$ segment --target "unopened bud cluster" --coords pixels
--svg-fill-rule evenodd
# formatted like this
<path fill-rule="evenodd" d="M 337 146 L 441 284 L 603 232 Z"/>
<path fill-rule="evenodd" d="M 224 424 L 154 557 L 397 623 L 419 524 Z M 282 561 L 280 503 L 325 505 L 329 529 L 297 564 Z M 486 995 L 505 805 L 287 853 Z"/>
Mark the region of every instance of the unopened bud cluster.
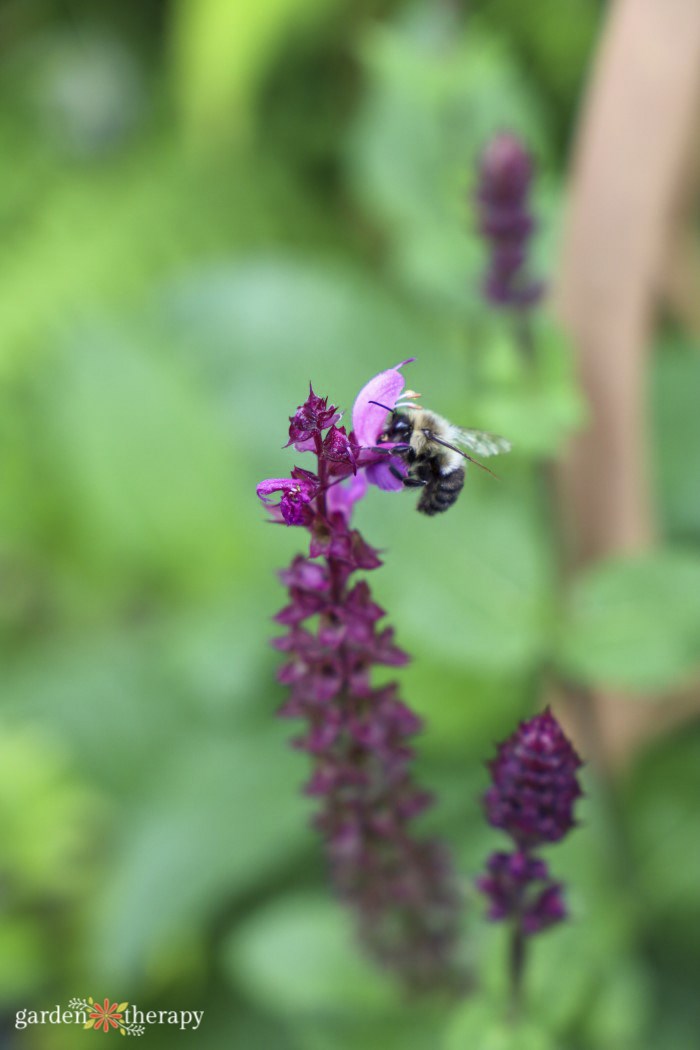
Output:
<path fill-rule="evenodd" d="M 505 831 L 513 841 L 514 851 L 493 853 L 487 863 L 487 874 L 478 880 L 478 886 L 490 899 L 489 917 L 495 920 L 514 919 L 526 935 L 538 932 L 566 917 L 561 884 L 552 880 L 545 862 L 532 853 L 541 846 L 560 841 L 574 825 L 573 806 L 581 791 L 575 771 L 583 764 L 552 714 L 549 709 L 521 724 L 513 735 L 498 747 L 497 755 L 489 764 L 492 783 L 482 799 L 489 824 Z"/>

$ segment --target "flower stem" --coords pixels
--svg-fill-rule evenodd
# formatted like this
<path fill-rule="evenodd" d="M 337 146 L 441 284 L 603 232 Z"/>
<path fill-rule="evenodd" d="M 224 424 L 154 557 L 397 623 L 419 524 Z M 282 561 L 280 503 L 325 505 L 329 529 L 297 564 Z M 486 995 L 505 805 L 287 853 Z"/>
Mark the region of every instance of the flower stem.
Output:
<path fill-rule="evenodd" d="M 522 919 L 521 915 L 516 915 L 512 924 L 509 948 L 510 1003 L 509 1013 L 511 1020 L 515 1021 L 521 1016 L 522 1008 L 526 952 L 526 938 L 523 930 Z"/>

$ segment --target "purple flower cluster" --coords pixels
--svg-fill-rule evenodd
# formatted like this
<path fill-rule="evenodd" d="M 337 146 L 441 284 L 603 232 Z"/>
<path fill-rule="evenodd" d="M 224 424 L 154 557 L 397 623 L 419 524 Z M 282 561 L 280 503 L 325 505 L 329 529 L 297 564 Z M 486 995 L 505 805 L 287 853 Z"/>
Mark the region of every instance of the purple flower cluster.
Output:
<path fill-rule="evenodd" d="M 523 852 L 497 852 L 492 854 L 487 863 L 488 874 L 477 881 L 480 889 L 490 897 L 488 917 L 494 921 L 517 918 L 525 935 L 532 935 L 566 918 L 566 913 L 561 894 L 564 884 L 550 880 L 548 866 L 540 859 Z"/>
<path fill-rule="evenodd" d="M 533 169 L 531 157 L 514 134 L 502 133 L 492 139 L 482 155 L 476 196 L 479 219 L 479 230 L 489 244 L 491 253 L 489 267 L 483 286 L 485 297 L 496 306 L 524 309 L 534 304 L 541 296 L 543 288 L 542 283 L 528 279 L 524 271 L 527 262 L 528 242 L 534 227 L 534 221 L 529 209 L 528 198 Z"/>
<path fill-rule="evenodd" d="M 287 631 L 272 643 L 287 657 L 277 676 L 290 690 L 280 715 L 305 720 L 305 730 L 293 743 L 310 755 L 313 769 L 305 791 L 321 802 L 314 823 L 323 836 L 335 888 L 356 909 L 363 941 L 376 958 L 396 971 L 411 989 L 439 986 L 452 981 L 458 902 L 446 855 L 437 841 L 414 836 L 411 823 L 430 804 L 430 797 L 416 785 L 409 770 L 413 755 L 409 742 L 422 726 L 418 718 L 400 701 L 396 684 L 375 685 L 371 674 L 378 666 L 401 667 L 408 656 L 395 645 L 392 628 L 381 625 L 385 612 L 373 600 L 367 581 L 355 578 L 356 572 L 376 569 L 382 562 L 350 522 L 353 505 L 365 493 L 368 481 L 393 490 L 402 484 L 389 472 L 387 446 L 375 448 L 387 411 L 368 402 L 375 399 L 392 408 L 404 386 L 398 367 L 380 374 L 368 383 L 355 402 L 352 433 L 347 434 L 335 408 L 312 392 L 290 421 L 289 442 L 299 451 L 314 451 L 318 463 L 315 472 L 294 468 L 290 478 L 262 482 L 257 491 L 276 520 L 310 530 L 310 557 L 299 555 L 281 575 L 290 600 L 275 618 Z M 269 507 L 271 495 L 282 492 L 278 505 Z"/>
<path fill-rule="evenodd" d="M 478 880 L 478 886 L 490 900 L 489 918 L 496 920 L 512 919 L 520 936 L 536 933 L 566 918 L 561 884 L 551 880 L 546 862 L 533 856 L 532 851 L 546 844 L 560 841 L 575 824 L 572 807 L 582 792 L 575 771 L 583 764 L 548 708 L 527 722 L 521 724 L 515 734 L 499 746 L 496 756 L 489 764 L 493 783 L 482 799 L 488 822 L 505 831 L 513 840 L 516 849 L 511 853 L 497 852 L 488 861 L 488 874 Z"/>

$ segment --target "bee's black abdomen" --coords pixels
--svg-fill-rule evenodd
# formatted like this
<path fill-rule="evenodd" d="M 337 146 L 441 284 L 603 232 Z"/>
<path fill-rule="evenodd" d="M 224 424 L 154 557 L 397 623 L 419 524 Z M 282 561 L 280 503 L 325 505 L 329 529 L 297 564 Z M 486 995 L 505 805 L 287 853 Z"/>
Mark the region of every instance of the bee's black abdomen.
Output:
<path fill-rule="evenodd" d="M 430 516 L 446 511 L 455 503 L 464 485 L 465 473 L 463 469 L 459 468 L 447 474 L 434 473 L 426 485 L 417 506 L 418 511 Z"/>

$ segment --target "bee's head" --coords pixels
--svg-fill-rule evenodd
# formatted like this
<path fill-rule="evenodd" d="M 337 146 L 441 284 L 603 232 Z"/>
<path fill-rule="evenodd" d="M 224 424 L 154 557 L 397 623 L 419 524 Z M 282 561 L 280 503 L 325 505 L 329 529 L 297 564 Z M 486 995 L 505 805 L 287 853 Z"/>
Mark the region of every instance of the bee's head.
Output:
<path fill-rule="evenodd" d="M 413 423 L 408 414 L 390 408 L 378 402 L 371 401 L 386 410 L 390 415 L 389 422 L 377 441 L 381 442 L 409 443 L 413 428 Z"/>
<path fill-rule="evenodd" d="M 400 443 L 409 441 L 413 430 L 413 424 L 408 415 L 404 413 L 393 411 L 383 437 L 387 442 L 396 442 Z"/>

